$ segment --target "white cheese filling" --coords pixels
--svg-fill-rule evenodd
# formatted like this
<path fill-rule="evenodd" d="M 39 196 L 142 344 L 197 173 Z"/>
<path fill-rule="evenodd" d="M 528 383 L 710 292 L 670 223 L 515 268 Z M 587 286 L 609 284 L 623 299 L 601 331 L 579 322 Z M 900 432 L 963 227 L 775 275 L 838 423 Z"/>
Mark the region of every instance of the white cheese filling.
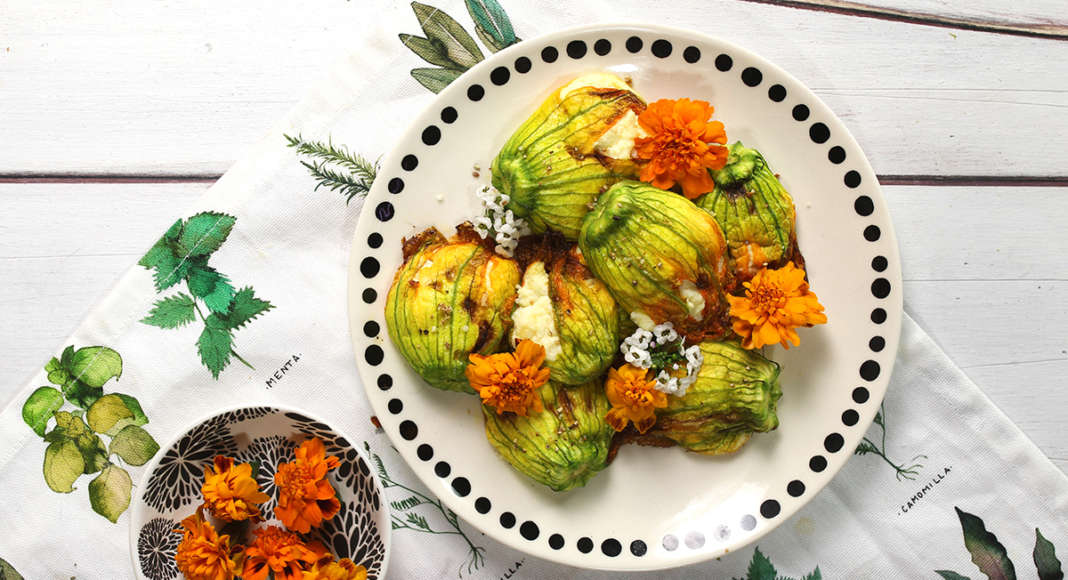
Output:
<path fill-rule="evenodd" d="M 529 339 L 545 348 L 547 361 L 554 361 L 561 352 L 560 338 L 557 333 L 553 308 L 549 294 L 549 279 L 543 262 L 534 262 L 528 266 L 524 274 L 522 283 L 518 288 L 516 307 L 513 313 L 513 324 L 512 337 L 514 341 Z"/>
<path fill-rule="evenodd" d="M 628 110 L 615 124 L 598 139 L 594 146 L 595 150 L 610 158 L 619 159 L 630 159 L 634 150 L 636 138 L 648 137 L 648 133 L 639 124 L 638 117 L 633 110 Z"/>
<path fill-rule="evenodd" d="M 703 317 L 703 311 L 706 304 L 703 296 L 692 281 L 686 280 L 680 286 L 680 292 L 687 305 L 688 310 L 690 317 L 700 322 Z"/>
<path fill-rule="evenodd" d="M 640 329 L 651 332 L 656 325 L 656 324 L 648 315 L 641 311 L 630 312 L 630 318 Z"/>

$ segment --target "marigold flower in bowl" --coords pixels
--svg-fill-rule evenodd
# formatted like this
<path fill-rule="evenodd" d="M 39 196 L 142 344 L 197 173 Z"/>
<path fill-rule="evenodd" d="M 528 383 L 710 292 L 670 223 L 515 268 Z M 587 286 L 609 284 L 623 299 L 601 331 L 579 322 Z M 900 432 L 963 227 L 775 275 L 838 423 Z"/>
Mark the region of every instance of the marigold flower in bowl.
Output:
<path fill-rule="evenodd" d="M 742 338 L 742 347 L 749 349 L 761 348 L 765 345 L 779 343 L 785 348 L 789 348 L 791 343 L 797 347 L 801 342 L 795 328 L 826 323 L 827 317 L 815 294 L 811 292 L 805 277 L 805 271 L 788 262 L 783 268 L 776 270 L 763 269 L 756 274 L 752 280 L 744 283 L 745 296 L 728 296 L 734 331 Z"/>
<path fill-rule="evenodd" d="M 549 380 L 550 369 L 543 367 L 546 355 L 544 347 L 530 340 L 521 340 L 513 353 L 501 353 L 488 356 L 472 354 L 465 372 L 470 384 L 479 394 L 484 404 L 495 408 L 498 414 L 511 412 L 524 416 L 531 412 L 539 412 L 543 410 L 539 389 Z"/>
<path fill-rule="evenodd" d="M 242 580 L 265 580 L 272 575 L 275 580 L 303 580 L 304 571 L 309 569 L 319 560 L 329 555 L 320 544 L 305 544 L 297 534 L 277 526 L 267 526 L 253 530 L 255 538 L 245 550 L 242 571 Z"/>
<path fill-rule="evenodd" d="M 366 580 L 367 576 L 367 571 L 363 566 L 357 565 L 350 560 L 346 558 L 337 561 L 316 563 L 311 569 L 305 571 L 302 580 Z"/>
<path fill-rule="evenodd" d="M 258 505 L 271 499 L 268 495 L 260 491 L 258 483 L 252 475 L 251 465 L 247 463 L 235 464 L 233 457 L 215 456 L 213 466 L 204 467 L 204 482 L 201 488 L 204 499 L 204 507 L 215 517 L 225 521 L 241 521 L 249 519 L 256 521 L 260 519 L 260 510 Z"/>
<path fill-rule="evenodd" d="M 219 535 L 213 526 L 204 519 L 202 511 L 198 509 L 195 513 L 182 520 L 181 524 L 182 528 L 173 531 L 182 534 L 182 539 L 177 548 L 175 559 L 179 570 L 187 580 L 231 580 L 235 575 L 238 565 L 234 562 L 235 548 L 231 546 L 229 535 Z"/>
<path fill-rule="evenodd" d="M 708 170 L 723 168 L 728 156 L 727 139 L 723 124 L 717 121 L 709 121 L 715 108 L 705 101 L 683 98 L 678 100 L 662 99 L 650 104 L 637 118 L 641 126 L 650 136 L 635 139 L 635 156 L 648 162 L 641 169 L 640 179 L 660 189 L 669 189 L 679 183 L 686 198 L 693 199 L 714 189 L 715 184 Z"/>
<path fill-rule="evenodd" d="M 314 437 L 303 442 L 295 451 L 296 460 L 279 465 L 275 474 L 275 482 L 278 492 L 278 503 L 275 509 L 275 515 L 288 529 L 302 533 L 307 533 L 313 528 L 337 514 L 340 504 L 333 486 L 326 477 L 327 472 L 339 466 L 338 457 L 326 456 L 322 441 Z"/>
<path fill-rule="evenodd" d="M 656 421 L 655 409 L 667 407 L 667 395 L 656 389 L 656 379 L 647 378 L 648 370 L 628 364 L 616 369 L 610 369 L 605 384 L 606 395 L 613 408 L 606 414 L 606 421 L 617 431 L 623 431 L 629 423 L 633 422 L 639 433 L 644 433 L 650 429 Z"/>

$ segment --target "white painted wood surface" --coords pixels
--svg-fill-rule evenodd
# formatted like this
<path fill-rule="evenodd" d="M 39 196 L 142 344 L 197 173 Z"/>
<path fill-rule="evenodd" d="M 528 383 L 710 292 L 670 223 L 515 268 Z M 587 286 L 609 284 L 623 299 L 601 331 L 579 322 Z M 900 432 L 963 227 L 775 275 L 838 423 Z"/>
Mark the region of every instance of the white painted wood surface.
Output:
<path fill-rule="evenodd" d="M 751 48 L 788 69 L 819 93 L 849 126 L 882 175 L 907 177 L 927 185 L 885 187 L 905 262 L 906 308 L 945 350 L 1060 468 L 1068 470 L 1068 384 L 1068 234 L 1068 41 L 956 29 L 734 0 L 707 5 L 697 2 L 666 22 L 652 2 L 625 0 L 627 18 L 706 29 Z M 406 3 L 326 1 L 314 5 L 237 1 L 45 3 L 28 0 L 0 0 L 0 175 L 163 176 L 215 175 L 221 173 L 369 30 L 384 19 L 401 31 L 419 28 Z M 6 357 L 0 372 L 0 402 L 8 400 L 74 329 L 83 316 L 158 235 L 210 186 L 206 181 L 167 183 L 0 183 L 0 346 Z M 1062 0 L 1030 0 L 1009 4 L 996 0 L 868 0 L 868 5 L 914 11 L 925 18 L 950 17 L 1028 25 L 1068 26 L 1068 9 Z M 974 176 L 980 181 L 1016 176 L 1053 177 L 1062 187 L 934 186 L 932 177 Z M 398 49 L 396 67 L 419 67 L 417 57 Z M 466 22 L 462 7 L 452 15 Z"/>
<path fill-rule="evenodd" d="M 317 2 L 313 9 L 302 3 L 219 2 L 43 2 L 8 0 L 0 16 L 0 143 L 10 144 L 0 156 L 0 173 L 220 174 L 344 54 L 362 43 L 374 24 L 384 22 L 397 30 L 417 32 L 418 24 L 405 2 Z M 829 103 L 865 148 L 877 172 L 884 175 L 1065 175 L 1064 152 L 1068 146 L 1068 42 L 951 29 L 739 1 L 693 3 L 685 10 L 665 11 L 645 0 L 616 0 L 625 6 L 620 12 L 594 13 L 580 22 L 628 19 L 702 28 L 754 50 L 795 74 Z M 1068 9 L 1061 0 L 1027 0 L 1008 7 L 997 1 L 886 0 L 881 4 L 950 14 L 992 17 L 1019 10 L 1021 18 L 1068 23 Z M 396 65 L 404 70 L 423 65 L 390 34 L 387 42 L 397 42 Z M 463 23 L 469 21 L 461 4 L 450 12 Z"/>

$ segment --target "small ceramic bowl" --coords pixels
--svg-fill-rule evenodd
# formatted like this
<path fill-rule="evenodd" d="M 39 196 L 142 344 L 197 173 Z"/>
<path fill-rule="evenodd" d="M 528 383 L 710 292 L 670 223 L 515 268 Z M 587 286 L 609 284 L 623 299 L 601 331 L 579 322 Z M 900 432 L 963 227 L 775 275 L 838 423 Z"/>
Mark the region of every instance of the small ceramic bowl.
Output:
<path fill-rule="evenodd" d="M 342 463 L 328 474 L 342 504 L 339 513 L 312 533 L 338 558 L 348 558 L 367 569 L 369 580 L 383 578 L 386 570 L 390 528 L 388 509 L 382 502 L 382 488 L 375 471 L 349 439 L 326 424 L 299 411 L 274 407 L 246 407 L 220 413 L 197 423 L 158 454 L 146 471 L 132 510 L 130 539 L 135 573 L 141 580 L 169 580 L 181 577 L 173 560 L 181 535 L 171 532 L 200 505 L 204 466 L 211 464 L 216 455 L 232 456 L 238 462 L 259 462 L 257 477 L 260 487 L 272 499 L 260 506 L 266 523 L 278 523 L 273 512 L 276 500 L 274 474 L 277 464 L 293 460 L 296 447 L 305 439 L 316 437 L 324 442 L 327 454 L 338 457 Z"/>

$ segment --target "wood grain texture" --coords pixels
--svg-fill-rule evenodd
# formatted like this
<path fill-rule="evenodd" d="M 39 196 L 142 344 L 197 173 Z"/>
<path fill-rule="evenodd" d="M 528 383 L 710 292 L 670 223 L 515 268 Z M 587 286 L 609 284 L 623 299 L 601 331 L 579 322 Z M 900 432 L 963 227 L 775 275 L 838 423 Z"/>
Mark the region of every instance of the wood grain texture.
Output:
<path fill-rule="evenodd" d="M 211 177 L 219 175 L 333 65 L 370 38 L 372 48 L 392 56 L 382 65 L 403 78 L 422 62 L 400 45 L 395 33 L 418 31 L 417 22 L 404 2 L 324 2 L 312 9 L 296 4 L 267 4 L 241 0 L 221 4 L 198 0 L 180 3 L 89 2 L 77 5 L 12 0 L 0 23 L 0 175 L 177 175 Z M 1068 176 L 1068 75 L 1050 69 L 1068 61 L 1068 42 L 941 28 L 731 0 L 714 3 L 714 16 L 701 2 L 665 15 L 650 2 L 622 0 L 619 11 L 600 10 L 597 2 L 575 6 L 576 22 L 616 21 L 620 12 L 633 20 L 704 29 L 760 53 L 795 74 L 831 106 L 853 132 L 881 175 Z M 1053 0 L 1028 0 L 1024 13 L 1042 14 Z M 468 22 L 462 3 L 441 0 L 460 21 Z M 520 37 L 537 33 L 517 21 Z M 949 12 L 967 4 L 957 0 Z"/>
<path fill-rule="evenodd" d="M 749 2 L 854 16 L 938 27 L 1061 40 L 1068 40 L 1068 22 L 1063 3 L 1056 0 L 1033 0 L 1022 6 L 989 0 L 977 2 L 946 2 L 930 0 L 909 0 L 902 2 L 871 1 L 865 2 L 856 2 L 845 0 L 744 0 Z"/>
<path fill-rule="evenodd" d="M 1068 471 L 1068 444 L 1064 437 L 1068 390 L 1062 383 L 1068 374 L 1068 267 L 1062 258 L 1068 251 L 1068 238 L 1061 233 L 1068 214 L 1068 188 L 928 187 L 884 187 L 899 239 L 904 263 L 906 308 L 956 362 L 1062 469 Z M 207 189 L 206 183 L 0 184 L 0 264 L 0 321 L 0 350 L 9 354 L 0 370 L 0 401 L 6 401 L 66 338 L 92 306 L 178 215 Z"/>

